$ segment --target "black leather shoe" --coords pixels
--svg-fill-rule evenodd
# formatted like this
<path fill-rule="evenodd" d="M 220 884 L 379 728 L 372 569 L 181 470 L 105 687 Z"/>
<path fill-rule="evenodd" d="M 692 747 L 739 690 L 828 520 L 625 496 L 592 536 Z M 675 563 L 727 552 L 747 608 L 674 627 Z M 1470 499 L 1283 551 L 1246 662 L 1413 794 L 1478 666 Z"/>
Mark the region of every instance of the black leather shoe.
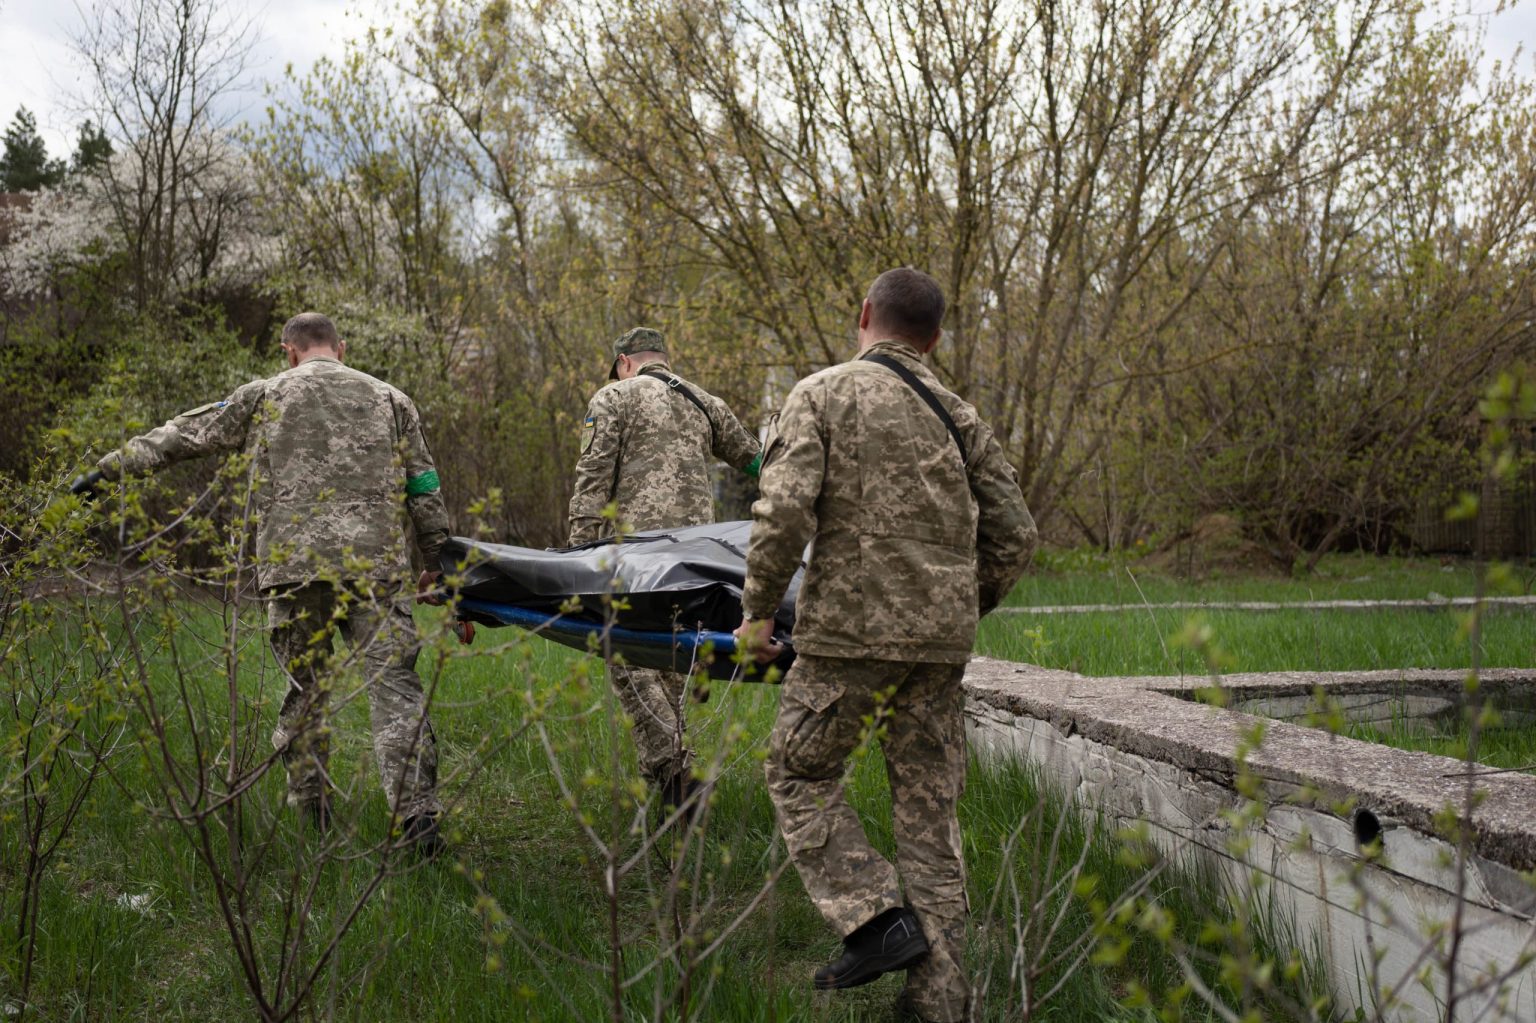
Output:
<path fill-rule="evenodd" d="M 105 477 L 102 471 L 98 469 L 94 469 L 86 473 L 79 475 L 72 480 L 69 489 L 70 493 L 79 496 L 84 500 L 89 501 L 94 500 L 98 495 L 97 491 Z"/>
<path fill-rule="evenodd" d="M 410 848 L 418 858 L 429 860 L 435 859 L 446 851 L 446 845 L 440 835 L 436 815 L 424 814 L 406 818 L 402 825 L 402 844 Z"/>
<path fill-rule="evenodd" d="M 850 934 L 844 941 L 845 952 L 838 960 L 817 970 L 813 986 L 819 990 L 851 988 L 869 983 L 885 973 L 909 968 L 928 954 L 929 948 L 915 914 L 902 906 L 885 911 Z"/>

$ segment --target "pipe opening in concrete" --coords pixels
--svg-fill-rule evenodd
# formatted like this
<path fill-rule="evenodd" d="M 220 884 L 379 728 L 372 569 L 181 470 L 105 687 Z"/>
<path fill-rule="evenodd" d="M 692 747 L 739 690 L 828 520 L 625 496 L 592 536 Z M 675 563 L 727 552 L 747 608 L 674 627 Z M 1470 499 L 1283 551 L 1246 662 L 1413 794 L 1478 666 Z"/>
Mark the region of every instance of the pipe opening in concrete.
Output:
<path fill-rule="evenodd" d="M 1355 837 L 1358 844 L 1363 847 L 1379 840 L 1383 830 L 1379 820 L 1373 812 L 1367 809 L 1361 808 L 1356 811 L 1353 817 L 1353 828 Z"/>

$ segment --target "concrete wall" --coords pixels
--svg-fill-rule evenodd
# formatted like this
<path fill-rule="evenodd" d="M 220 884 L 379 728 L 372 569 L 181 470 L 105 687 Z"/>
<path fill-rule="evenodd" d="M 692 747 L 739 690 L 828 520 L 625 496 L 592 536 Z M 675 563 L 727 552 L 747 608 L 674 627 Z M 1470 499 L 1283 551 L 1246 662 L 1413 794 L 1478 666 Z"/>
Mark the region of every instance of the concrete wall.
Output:
<path fill-rule="evenodd" d="M 1469 777 L 1463 762 L 1363 743 L 1284 722 L 1269 723 L 1263 744 L 1249 756 L 1250 767 L 1263 781 L 1268 813 L 1235 856 L 1223 810 L 1239 808 L 1234 761 L 1239 745 L 1259 719 L 1241 711 L 1216 709 L 1190 699 L 1209 680 L 1164 678 L 1100 679 L 979 658 L 966 672 L 968 730 L 973 746 L 989 755 L 1028 757 L 1084 808 L 1126 822 L 1143 821 L 1166 851 L 1201 856 L 1219 869 L 1233 886 L 1247 886 L 1256 870 L 1304 939 L 1315 938 L 1322 950 L 1340 1005 L 1392 1020 L 1441 1020 L 1446 971 L 1432 968 L 1429 989 L 1415 979 L 1436 956 L 1430 933 L 1463 911 L 1457 987 L 1475 992 L 1456 1014 L 1457 1019 L 1536 1021 L 1536 892 L 1526 873 L 1536 868 L 1536 777 L 1512 773 Z M 1459 699 L 1463 678 L 1458 672 L 1238 675 L 1223 680 L 1235 705 L 1294 707 L 1320 685 L 1353 707 L 1372 708 L 1387 694 L 1410 695 L 1415 708 L 1441 711 L 1440 701 Z M 1435 816 L 1449 806 L 1463 806 L 1473 799 L 1471 856 L 1458 872 L 1456 847 L 1436 835 Z M 1536 673 L 1490 672 L 1484 685 L 1511 694 L 1530 693 Z M 1359 855 L 1357 829 L 1381 831 L 1384 857 L 1374 864 Z M 1366 963 L 1380 956 L 1378 979 L 1400 1002 L 1386 1005 L 1372 991 Z"/>

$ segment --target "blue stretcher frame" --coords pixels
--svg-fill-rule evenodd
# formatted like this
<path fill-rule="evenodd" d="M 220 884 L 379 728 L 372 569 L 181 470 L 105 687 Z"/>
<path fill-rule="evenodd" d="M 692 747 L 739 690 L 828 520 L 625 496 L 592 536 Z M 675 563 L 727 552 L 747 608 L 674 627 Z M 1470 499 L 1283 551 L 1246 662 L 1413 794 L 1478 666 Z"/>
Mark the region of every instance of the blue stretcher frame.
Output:
<path fill-rule="evenodd" d="M 692 655 L 701 651 L 707 645 L 712 645 L 714 654 L 728 660 L 734 656 L 737 647 L 733 633 L 709 631 L 645 632 L 558 615 L 552 615 L 512 605 L 490 602 L 469 598 L 460 598 L 457 607 L 496 619 L 504 624 L 516 626 L 532 631 L 585 640 L 587 636 L 607 634 L 612 642 L 669 648 Z"/>
<path fill-rule="evenodd" d="M 659 660 L 646 665 L 647 658 L 628 652 L 625 658 L 632 664 L 675 671 L 678 658 L 685 658 L 691 662 L 709 647 L 713 655 L 708 673 L 719 680 L 743 677 L 735 663 L 736 639 L 732 633 L 706 630 L 666 632 L 642 631 L 524 608 L 519 606 L 461 597 L 457 602 L 458 609 L 537 633 L 553 641 L 584 651 L 588 649 L 588 637 L 606 635 L 611 647 L 625 646 L 655 651 Z M 747 673 L 748 678 L 762 679 L 761 670 Z M 787 668 L 787 663 L 780 664 L 781 672 Z"/>

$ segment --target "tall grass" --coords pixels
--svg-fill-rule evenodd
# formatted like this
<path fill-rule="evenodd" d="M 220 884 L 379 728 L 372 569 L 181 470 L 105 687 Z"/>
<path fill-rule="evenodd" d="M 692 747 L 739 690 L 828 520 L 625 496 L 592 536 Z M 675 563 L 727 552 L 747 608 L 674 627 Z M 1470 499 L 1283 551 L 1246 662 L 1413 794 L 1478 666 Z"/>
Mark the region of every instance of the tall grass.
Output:
<path fill-rule="evenodd" d="M 1206 674 L 1205 654 L 1180 641 L 1192 623 L 1205 624 L 1224 655 L 1222 669 L 1229 672 L 1326 671 L 1413 668 L 1468 668 L 1472 654 L 1457 611 L 1396 609 L 1365 611 L 1296 610 L 1256 612 L 1167 610 L 1154 607 L 1131 607 L 1123 611 L 1066 615 L 999 614 L 982 620 L 976 648 L 982 654 L 1099 676 Z M 1483 611 L 1480 659 L 1483 667 L 1519 667 L 1536 665 L 1536 632 L 1530 628 L 1530 609 L 1492 606 Z"/>
<path fill-rule="evenodd" d="M 588 788 L 582 813 L 602 807 L 604 750 L 618 749 L 622 777 L 635 777 L 627 743 L 620 743 L 598 662 L 510 630 L 488 632 L 468 655 L 424 656 L 423 675 L 439 678 L 433 717 L 452 801 L 450 859 L 391 871 L 347 932 L 306 1016 L 361 1020 L 580 1020 L 608 1018 L 611 987 L 590 965 L 608 956 L 607 906 L 598 862 L 557 782 L 557 774 Z M 153 765 L 128 752 L 110 763 L 110 785 L 95 791 L 45 879 L 29 1019 L 249 1019 L 250 1002 L 211 888 L 186 828 L 159 814 Z M 1224 908 L 1216 887 L 1183 881 L 1176 866 L 1124 859 L 1122 843 L 1083 823 L 1024 764 L 974 764 L 961 810 L 975 919 L 971 962 L 989 992 L 981 1019 L 1016 1019 L 1020 1002 L 1056 988 L 1035 1015 L 1047 1021 L 1142 1019 L 1120 1004 L 1134 983 L 1162 991 L 1180 985 L 1179 966 L 1159 942 L 1147 936 L 1114 965 L 1091 966 L 1102 902 L 1156 877 L 1158 897 L 1191 931 Z M 778 698 L 772 686 L 718 686 L 710 702 L 690 708 L 694 743 L 705 753 L 726 750 L 702 844 L 688 851 L 705 941 L 761 900 L 696 979 L 690 1018 L 713 1020 L 888 1020 L 900 976 L 835 996 L 813 994 L 808 977 L 838 946 L 783 861 L 761 775 L 761 756 Z M 373 882 L 374 841 L 389 828 L 386 807 L 372 780 L 364 703 L 342 704 L 334 724 L 333 774 L 340 788 L 338 853 L 323 860 L 310 926 L 319 934 Z M 318 838 L 283 806 L 283 778 L 271 770 L 245 795 L 246 831 L 259 832 L 269 820 L 277 833 L 255 871 L 249 919 L 256 948 L 278 944 L 291 920 L 282 903 Z M 627 1018 L 651 1018 L 681 982 L 677 964 L 665 954 L 666 929 L 654 926 L 660 889 L 677 849 L 662 843 L 620 894 L 622 957 L 634 980 L 623 992 Z M 150 684 L 168 695 L 186 679 L 193 652 L 214 650 L 229 624 L 216 610 L 183 603 L 177 642 L 148 644 Z M 252 722 L 270 723 L 282 690 L 254 614 L 239 652 L 242 701 Z M 847 784 L 877 848 L 893 850 L 879 747 L 855 764 Z M 1034 891 L 1061 924 L 1049 946 L 1031 952 L 1044 964 L 1021 991 L 1017 893 Z M 640 810 L 614 838 L 636 850 L 658 817 Z M 16 832 L 9 828 L 0 839 L 0 866 L 16 862 Z M 223 678 L 192 678 L 205 685 L 212 723 Z M 441 628 L 438 611 L 419 615 L 428 632 Z M 14 892 L 5 884 L 0 910 L 14 911 Z M 178 749 L 192 737 L 184 730 L 166 738 Z M 762 899 L 764 879 L 777 873 L 777 885 Z"/>
<path fill-rule="evenodd" d="M 1470 750 L 1471 729 L 1464 715 L 1439 724 L 1416 720 L 1395 720 L 1389 725 L 1360 723 L 1347 725 L 1342 733 L 1350 737 L 1406 750 L 1425 752 L 1464 761 Z M 1483 724 L 1478 731 L 1476 759 L 1479 765 L 1496 770 L 1536 773 L 1536 728 L 1527 722 L 1503 723 L 1494 715 L 1489 723 Z"/>
<path fill-rule="evenodd" d="M 1041 552 L 1033 569 L 1007 599 L 1010 605 L 1140 604 L 1144 602 L 1301 601 L 1411 599 L 1470 596 L 1476 591 L 1477 568 L 1469 559 L 1442 560 L 1437 558 L 1379 557 L 1355 553 L 1326 555 L 1312 574 L 1296 577 L 1231 573 L 1194 581 L 1158 573 L 1147 559 L 1130 554 L 1075 550 Z M 1527 569 L 1514 575 L 1521 592 L 1529 593 L 1536 582 L 1536 574 Z"/>

